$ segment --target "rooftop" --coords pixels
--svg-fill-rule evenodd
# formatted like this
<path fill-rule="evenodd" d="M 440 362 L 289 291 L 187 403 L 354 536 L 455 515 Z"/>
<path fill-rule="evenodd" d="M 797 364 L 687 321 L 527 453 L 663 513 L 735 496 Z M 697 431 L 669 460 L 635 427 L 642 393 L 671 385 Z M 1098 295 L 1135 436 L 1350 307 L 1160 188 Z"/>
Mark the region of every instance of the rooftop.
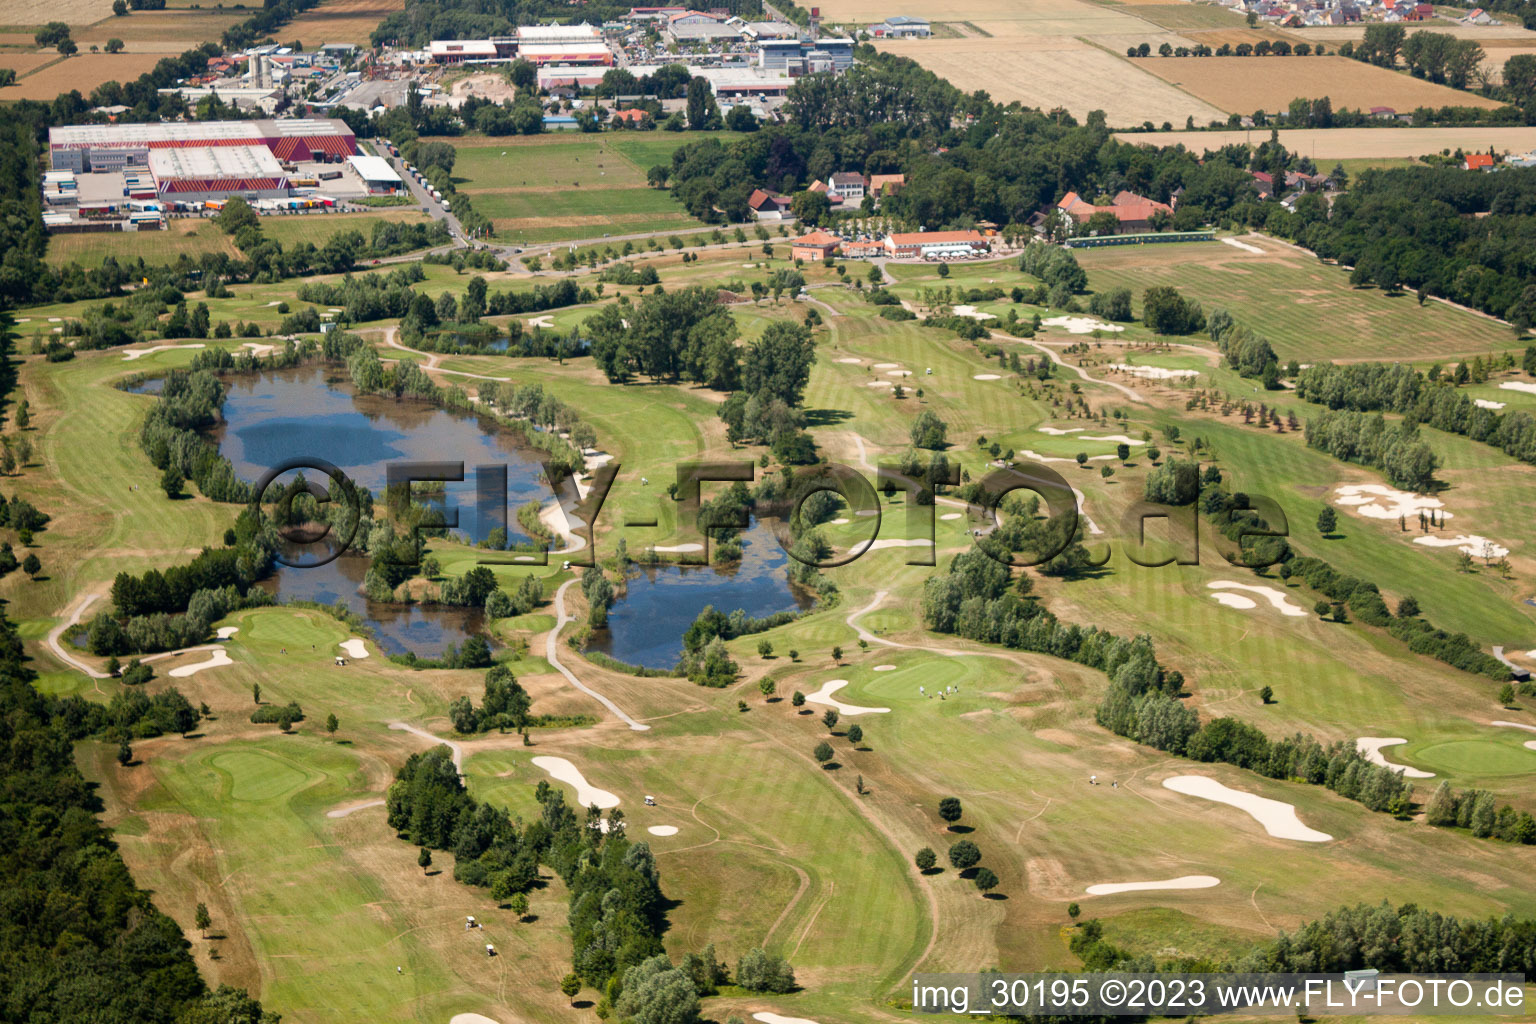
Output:
<path fill-rule="evenodd" d="M 149 167 L 156 180 L 180 178 L 274 178 L 284 176 L 281 166 L 265 145 L 157 149 L 149 154 Z"/>

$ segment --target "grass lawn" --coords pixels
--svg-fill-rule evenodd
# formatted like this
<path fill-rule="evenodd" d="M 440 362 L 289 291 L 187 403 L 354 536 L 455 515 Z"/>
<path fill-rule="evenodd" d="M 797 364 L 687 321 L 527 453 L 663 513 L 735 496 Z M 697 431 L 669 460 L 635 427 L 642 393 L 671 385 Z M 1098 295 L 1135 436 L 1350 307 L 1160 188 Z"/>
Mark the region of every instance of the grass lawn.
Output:
<path fill-rule="evenodd" d="M 1261 256 L 1219 242 L 1084 250 L 1077 254 L 1094 290 L 1129 286 L 1138 302 L 1146 287 L 1170 284 L 1210 309 L 1224 305 L 1240 321 L 1267 337 L 1282 360 L 1296 359 L 1300 362 L 1411 359 L 1445 359 L 1525 347 L 1510 329 L 1487 318 L 1430 300 L 1420 307 L 1412 293 L 1390 296 L 1377 290 L 1351 288 L 1347 271 L 1272 241 L 1244 239 L 1266 250 Z"/>
<path fill-rule="evenodd" d="M 1372 812 L 1322 788 L 1173 758 L 1104 731 L 1093 717 L 1107 678 L 1078 664 L 926 632 L 921 611 L 925 582 L 973 542 L 967 509 L 935 506 L 936 566 L 908 547 L 885 547 L 829 571 L 837 599 L 790 623 L 728 643 L 741 675 L 723 690 L 605 670 L 555 637 L 559 661 L 650 729 L 631 732 L 545 660 L 553 604 L 491 625 L 538 715 L 592 715 L 597 725 L 467 737 L 452 736 L 449 705 L 482 694 L 482 671 L 409 669 L 370 652 L 341 669 L 332 657 L 352 631 L 323 611 L 284 606 L 236 612 L 229 664 L 173 681 L 215 714 L 196 735 L 135 742 L 139 766 L 119 768 L 113 743 L 82 743 L 78 756 L 135 876 L 184 927 L 208 981 L 246 985 L 289 1021 L 444 1021 L 459 1012 L 526 1024 L 572 1020 L 556 986 L 570 963 L 565 891 L 553 876 L 532 894 L 532 920 L 517 923 L 482 891 L 456 884 L 449 852 L 424 873 L 378 807 L 329 816 L 382 795 L 403 761 L 432 742 L 388 726 L 399 721 L 461 744 L 470 792 L 530 822 L 540 754 L 566 758 L 622 802 L 630 837 L 651 843 L 670 906 L 665 944 L 674 960 L 711 942 L 728 963 L 757 945 L 789 957 L 803 990 L 781 997 L 729 992 L 703 1005 L 714 1021 L 768 1011 L 833 1024 L 865 1022 L 900 1004 L 914 970 L 1075 969 L 1066 905 L 1078 901 L 1112 941 L 1151 956 L 1229 956 L 1346 903 L 1387 899 L 1465 916 L 1536 915 L 1528 862 L 1519 848 Z M 1536 552 L 1525 501 L 1535 470 L 1478 443 L 1427 429 L 1452 526 L 1510 546 L 1513 580 L 1481 564 L 1459 572 L 1452 549 L 1426 549 L 1396 524 L 1342 510 L 1334 537 L 1318 536 L 1315 517 L 1340 484 L 1381 482 L 1380 473 L 1308 450 L 1299 432 L 1263 430 L 1189 404 L 1202 389 L 1274 404 L 1305 419 L 1317 411 L 1285 391 L 1263 395 L 1215 363 L 1203 337 L 1166 344 L 1135 324 L 1110 340 L 1046 329 L 1032 343 L 995 341 L 1025 359 L 1051 349 L 1087 375 L 1131 387 L 1136 399 L 1063 369 L 1044 381 L 1016 374 L 949 330 L 889 321 L 822 267 L 804 269 L 814 303 L 792 297 L 730 307 L 748 342 L 775 320 L 821 316 L 803 410 L 822 455 L 864 472 L 905 452 L 921 410 L 948 424 L 948 456 L 973 481 L 989 468 L 977 437 L 1052 458 L 1102 532 L 1085 539 L 1105 565 L 1072 581 L 1032 574 L 1035 594 L 1064 622 L 1153 637 L 1161 660 L 1186 674 L 1187 701 L 1203 716 L 1233 715 L 1275 736 L 1307 731 L 1326 742 L 1401 735 L 1388 759 L 1438 773 L 1416 789 L 1421 805 L 1441 778 L 1532 810 L 1526 734 L 1488 721 L 1534 721 L 1531 698 L 1500 708 L 1496 683 L 1417 656 L 1379 629 L 1318 619 L 1306 587 L 1228 566 L 1208 535 L 1195 565 L 1151 568 L 1132 562 L 1148 447 L 1080 468 L 1069 460 L 1149 435 L 1166 457 L 1199 455 L 1235 489 L 1272 498 L 1286 514 L 1294 547 L 1377 583 L 1389 604 L 1412 593 L 1435 624 L 1517 652 L 1536 649 L 1536 610 L 1525 604 Z M 41 640 L 76 599 L 105 590 L 116 572 L 177 565 L 220 536 L 239 508 L 198 499 L 166 501 L 136 440 L 148 399 L 111 388 L 117 377 L 186 365 L 193 352 L 176 348 L 129 362 L 120 351 L 85 353 L 63 364 L 23 358 L 19 393 L 30 399 L 37 458 L 8 484 L 55 517 L 36 542 L 47 578 L 0 580 L 47 691 L 110 700 L 121 684 L 60 670 Z M 1265 243 L 1262 257 L 1225 245 L 1082 253 L 1093 286 L 1171 282 L 1210 305 L 1225 302 L 1288 355 L 1403 354 L 1421 360 L 1509 346 L 1509 331 L 1449 308 L 1348 290 L 1340 271 Z M 692 536 L 665 487 L 686 459 L 757 461 L 763 449 L 730 445 L 716 411 L 725 396 L 687 383 L 610 385 L 590 361 L 446 355 L 428 360 L 441 381 L 475 389 L 490 383 L 465 374 L 537 384 L 580 411 L 620 470 L 595 530 L 597 558 Z M 1331 843 L 1276 840 L 1242 812 L 1167 790 L 1164 779 L 1193 772 L 1287 804 Z M 677 255 L 647 255 L 668 288 L 750 282 L 784 266 L 751 242 L 682 264 Z M 930 266 L 893 266 L 905 298 L 929 289 L 1034 283 L 1003 262 L 957 266 L 944 283 Z M 273 317 L 291 283 L 235 287 L 233 298 L 209 301 L 216 318 Z M 1218 605 L 1211 581 L 1271 587 L 1306 614 Z M 1212 889 L 1088 896 L 1088 885 L 1202 874 L 1221 879 Z M 1002 881 L 990 900 L 947 864 L 945 851 L 963 835 Z M 307 716 L 288 737 L 248 721 L 256 682 L 268 702 L 298 701 Z M 818 704 L 797 711 L 789 698 L 841 681 L 836 700 L 869 711 L 825 726 Z M 879 539 L 914 537 L 924 510 L 880 497 Z M 1114 374 L 1112 361 L 1199 371 L 1195 383 L 1172 385 Z M 551 592 L 578 575 L 554 565 L 496 567 L 499 583 L 536 572 Z M 840 550 L 871 536 L 874 519 L 848 517 L 825 532 Z M 433 541 L 445 577 L 464 572 L 484 552 Z M 462 293 L 471 275 L 430 266 L 424 294 Z M 83 310 L 79 303 L 28 310 L 23 335 Z M 936 803 L 953 794 L 965 805 L 957 830 L 937 819 Z M 189 927 L 197 902 L 209 904 L 217 940 Z M 911 859 L 925 845 L 938 852 L 941 869 L 920 875 Z M 553 313 L 557 330 L 578 328 L 591 306 Z M 664 136 L 610 136 L 613 145 L 661 145 Z M 564 609 L 581 619 L 585 599 L 571 586 Z M 835 752 L 825 768 L 811 754 L 825 740 Z M 1475 394 L 1526 400 L 1491 383 Z M 1308 304 L 1329 314 L 1316 324 L 1297 310 Z M 529 284 L 491 274 L 492 290 Z M 160 663 L 151 692 L 171 683 Z"/>

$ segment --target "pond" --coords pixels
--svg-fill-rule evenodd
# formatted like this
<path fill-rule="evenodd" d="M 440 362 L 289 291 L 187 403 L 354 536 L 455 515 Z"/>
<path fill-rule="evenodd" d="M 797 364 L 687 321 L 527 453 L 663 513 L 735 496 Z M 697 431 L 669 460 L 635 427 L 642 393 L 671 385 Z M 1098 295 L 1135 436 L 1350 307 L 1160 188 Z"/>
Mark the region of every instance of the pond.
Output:
<path fill-rule="evenodd" d="M 311 366 L 224 377 L 228 392 L 221 424 L 211 435 L 240 477 L 255 482 L 274 465 L 296 456 L 312 456 L 335 464 L 355 482 L 381 496 L 389 461 L 463 461 L 468 479 L 446 484 L 443 493 L 417 497 L 421 504 L 458 509 L 460 537 L 480 541 L 498 522 L 488 503 L 477 503 L 474 466 L 484 464 L 507 467 L 507 531 L 515 542 L 529 539 L 516 528 L 515 509 L 522 504 L 547 498 L 535 452 L 521 446 L 515 436 L 470 413 L 444 409 L 420 400 L 357 394 L 349 379 L 325 367 Z M 262 586 L 281 600 L 304 599 L 331 605 L 340 602 L 367 621 L 384 651 L 434 657 L 484 627 L 479 610 L 433 605 L 381 604 L 367 600 L 360 589 L 369 563 L 364 556 L 344 555 L 322 566 L 281 566 Z"/>
<path fill-rule="evenodd" d="M 491 507 L 477 503 L 475 473 L 476 465 L 506 466 L 507 533 L 516 541 L 528 542 L 515 523 L 516 508 L 530 501 L 542 502 L 551 496 L 540 478 L 539 453 L 520 444 L 516 436 L 471 413 L 441 408 L 426 401 L 356 393 L 350 379 L 327 368 L 311 365 L 292 369 L 224 377 L 228 390 L 223 410 L 224 423 L 213 432 L 213 438 L 241 478 L 255 482 L 273 466 L 293 457 L 310 456 L 329 461 L 379 498 L 384 490 L 388 463 L 411 461 L 452 461 L 465 463 L 465 481 L 445 483 L 443 492 L 417 499 L 420 504 L 458 509 L 459 527 L 453 532 L 473 542 L 481 541 L 499 521 Z"/>
<path fill-rule="evenodd" d="M 766 523 L 756 519 L 742 536 L 743 554 L 740 564 L 730 567 L 635 567 L 628 582 L 627 594 L 611 607 L 607 629 L 594 631 L 591 647 L 623 662 L 652 669 L 669 669 L 677 663 L 683 652 L 682 636 L 707 604 L 727 613 L 740 609 L 753 618 L 808 608 L 815 602 L 810 595 L 789 584 L 786 568 L 790 561 Z"/>

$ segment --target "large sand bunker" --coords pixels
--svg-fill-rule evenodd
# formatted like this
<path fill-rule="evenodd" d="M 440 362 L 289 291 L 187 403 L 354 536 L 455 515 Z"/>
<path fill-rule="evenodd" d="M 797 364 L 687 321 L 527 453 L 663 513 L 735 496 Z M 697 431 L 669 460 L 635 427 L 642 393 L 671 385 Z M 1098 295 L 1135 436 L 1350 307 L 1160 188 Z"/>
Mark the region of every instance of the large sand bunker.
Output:
<path fill-rule="evenodd" d="M 1251 599 L 1240 595 L 1223 592 L 1218 592 L 1211 595 L 1218 603 L 1224 606 L 1242 610 L 1251 610 L 1256 608 L 1256 603 Z"/>
<path fill-rule="evenodd" d="M 144 356 L 163 351 L 181 349 L 203 349 L 206 345 L 199 343 L 193 344 L 164 344 L 141 349 L 129 348 L 123 350 L 124 356 L 124 361 L 132 361 Z"/>
<path fill-rule="evenodd" d="M 1109 368 L 1125 372 L 1140 378 L 1158 380 L 1192 378 L 1199 376 L 1199 371 L 1188 369 L 1168 369 L 1159 367 L 1118 363 L 1111 363 Z"/>
<path fill-rule="evenodd" d="M 1212 778 L 1192 775 L 1181 775 L 1165 779 L 1161 785 L 1172 791 L 1228 805 L 1243 811 L 1258 821 L 1269 835 L 1279 838 L 1303 842 L 1325 842 L 1334 839 L 1331 835 L 1307 827 L 1300 821 L 1292 804 L 1266 798 L 1230 788 Z"/>
<path fill-rule="evenodd" d="M 979 311 L 972 305 L 962 305 L 953 306 L 953 312 L 955 316 L 965 317 L 981 321 L 998 319 L 995 314 Z"/>
<path fill-rule="evenodd" d="M 223 649 L 214 649 L 208 660 L 195 664 L 183 665 L 168 672 L 169 676 L 175 678 L 185 678 L 196 674 L 204 670 L 233 664 L 232 660 Z"/>
<path fill-rule="evenodd" d="M 646 831 L 650 834 L 663 837 L 675 835 L 679 832 L 679 827 L 670 825 L 649 826 Z"/>
<path fill-rule="evenodd" d="M 1474 400 L 1474 405 L 1478 408 L 1486 409 L 1496 411 L 1505 408 L 1507 403 L 1478 398 Z"/>
<path fill-rule="evenodd" d="M 973 375 L 973 379 L 980 381 L 991 381 L 1001 379 L 1001 376 L 997 374 L 983 373 L 985 374 L 977 374 Z"/>
<path fill-rule="evenodd" d="M 1488 559 L 1503 558 L 1509 554 L 1509 549 L 1480 535 L 1467 535 L 1463 534 L 1455 537 L 1449 537 L 1430 535 L 1422 535 L 1414 538 L 1413 543 L 1430 547 L 1456 547 L 1460 551 L 1470 556 Z"/>
<path fill-rule="evenodd" d="M 217 640 L 227 640 L 240 630 L 238 626 L 225 626 L 217 628 L 216 633 Z"/>
<path fill-rule="evenodd" d="M 1229 581 L 1213 581 L 1207 584 L 1208 588 L 1216 590 L 1239 590 L 1254 593 L 1266 600 L 1271 606 L 1286 616 L 1297 617 L 1306 617 L 1306 611 L 1291 601 L 1290 597 L 1282 591 L 1272 587 Z M 1242 607 L 1239 605 L 1229 605 L 1233 607 Z"/>
<path fill-rule="evenodd" d="M 1155 881 L 1098 884 L 1088 886 L 1085 891 L 1091 895 L 1111 895 L 1126 892 L 1169 890 L 1200 889 L 1214 887 L 1220 884 L 1220 879 L 1207 875 L 1191 875 L 1167 880 Z"/>
<path fill-rule="evenodd" d="M 1406 743 L 1407 739 L 1397 738 L 1362 737 L 1357 739 L 1357 750 L 1371 762 L 1399 772 L 1409 778 L 1425 779 L 1434 777 L 1434 773 L 1394 763 L 1386 759 L 1381 752 L 1382 748 Z"/>
<path fill-rule="evenodd" d="M 1123 332 L 1125 327 L 1102 322 L 1090 317 L 1057 316 L 1042 320 L 1043 326 L 1060 327 L 1073 334 L 1089 334 L 1096 331 Z"/>
<path fill-rule="evenodd" d="M 449 1024 L 499 1024 L 501 1023 L 492 1018 L 476 1013 L 462 1013 L 457 1014 L 450 1018 Z"/>
<path fill-rule="evenodd" d="M 818 1022 L 803 1018 L 789 1017 L 770 1012 L 757 1012 L 752 1015 L 754 1020 L 760 1021 L 764 1024 L 818 1024 Z"/>
<path fill-rule="evenodd" d="M 1532 394 L 1536 394 L 1536 384 L 1516 381 L 1514 382 L 1504 382 L 1499 385 L 1501 389 L 1517 391 Z"/>
<path fill-rule="evenodd" d="M 576 790 L 577 804 L 582 807 L 588 807 L 594 804 L 603 809 L 608 809 L 618 806 L 620 801 L 616 795 L 590 785 L 576 766 L 565 758 L 550 756 L 538 756 L 531 759 L 531 764 L 545 771 L 558 781 L 568 784 Z"/>
<path fill-rule="evenodd" d="M 1085 429 L 1081 427 L 1073 428 L 1058 428 L 1046 426 L 1042 426 L 1036 429 L 1043 433 L 1058 436 L 1080 432 Z"/>
<path fill-rule="evenodd" d="M 1415 494 L 1376 484 L 1340 486 L 1337 490 L 1336 504 L 1352 508 L 1365 517 L 1379 519 L 1397 519 L 1401 517 L 1416 517 L 1420 511 L 1436 511 L 1444 518 L 1454 518 L 1453 513 L 1440 511 L 1445 507 L 1442 502 L 1430 496 Z"/>
<path fill-rule="evenodd" d="M 340 643 L 340 647 L 351 657 L 355 659 L 367 658 L 369 654 L 364 643 L 363 639 L 354 637 Z"/>
<path fill-rule="evenodd" d="M 876 540 L 872 542 L 867 540 L 858 542 L 850 548 L 849 555 L 860 555 L 869 550 L 875 550 L 904 547 L 924 547 L 929 546 L 931 542 L 925 539 L 898 539 L 890 538 Z"/>
<path fill-rule="evenodd" d="M 848 680 L 839 679 L 826 682 L 820 689 L 806 697 L 807 702 L 833 707 L 842 715 L 852 716 L 875 713 L 888 713 L 891 709 L 883 707 L 865 707 L 846 704 L 832 698 L 831 694 L 848 685 Z"/>

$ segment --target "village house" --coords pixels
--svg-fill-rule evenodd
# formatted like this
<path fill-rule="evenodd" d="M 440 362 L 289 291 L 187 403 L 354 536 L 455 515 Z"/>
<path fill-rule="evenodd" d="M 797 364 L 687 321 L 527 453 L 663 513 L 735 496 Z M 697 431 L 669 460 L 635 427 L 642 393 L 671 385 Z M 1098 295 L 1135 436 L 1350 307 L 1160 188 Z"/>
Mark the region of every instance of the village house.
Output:
<path fill-rule="evenodd" d="M 1153 216 L 1159 212 L 1171 215 L 1173 211 L 1171 206 L 1122 189 L 1113 199 L 1109 205 L 1100 206 L 1087 202 L 1075 192 L 1069 192 L 1056 204 L 1056 208 L 1071 219 L 1079 227 L 1086 225 L 1095 214 L 1108 213 L 1115 217 L 1117 224 L 1117 233 L 1136 233 L 1150 231 Z"/>
<path fill-rule="evenodd" d="M 755 189 L 749 197 L 747 204 L 755 220 L 780 222 L 793 220 L 790 210 L 791 201 L 787 196 L 771 194 L 761 189 Z"/>
<path fill-rule="evenodd" d="M 862 201 L 866 189 L 865 180 L 862 174 L 850 172 L 839 172 L 831 175 L 829 182 L 829 193 L 835 193 L 844 203 L 857 204 Z"/>

